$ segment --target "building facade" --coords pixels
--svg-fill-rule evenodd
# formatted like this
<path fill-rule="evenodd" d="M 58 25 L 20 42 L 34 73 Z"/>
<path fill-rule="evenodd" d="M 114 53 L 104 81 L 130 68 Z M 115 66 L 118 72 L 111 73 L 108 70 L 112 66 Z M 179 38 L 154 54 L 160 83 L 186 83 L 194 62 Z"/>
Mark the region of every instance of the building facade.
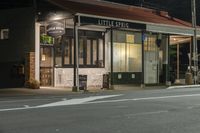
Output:
<path fill-rule="evenodd" d="M 35 26 L 32 38 L 34 38 L 34 50 L 29 50 L 26 52 L 33 52 L 34 56 L 34 61 L 31 62 L 34 64 L 34 78 L 40 82 L 42 86 L 67 87 L 78 87 L 80 84 L 78 79 L 79 75 L 83 75 L 87 77 L 87 87 L 94 87 L 103 88 L 104 75 L 109 75 L 109 84 L 112 86 L 122 84 L 140 85 L 151 84 L 164 84 L 170 80 L 168 68 L 169 66 L 169 46 L 171 41 L 171 37 L 175 35 L 193 36 L 194 30 L 189 23 L 183 21 L 169 16 L 167 12 L 159 11 L 138 7 L 130 6 L 95 0 L 88 0 L 84 1 L 78 0 L 49 0 L 45 3 L 50 3 L 51 7 L 48 10 L 39 5 L 35 11 L 34 22 L 34 26 Z M 25 71 L 25 78 L 27 75 Z"/>

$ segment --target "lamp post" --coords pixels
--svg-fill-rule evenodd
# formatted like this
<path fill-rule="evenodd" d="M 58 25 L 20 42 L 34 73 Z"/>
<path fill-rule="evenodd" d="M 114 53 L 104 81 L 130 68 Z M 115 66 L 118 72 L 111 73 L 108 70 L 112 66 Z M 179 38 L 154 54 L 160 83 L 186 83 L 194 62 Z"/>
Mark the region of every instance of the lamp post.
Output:
<path fill-rule="evenodd" d="M 197 33 L 196 18 L 196 0 L 191 0 L 191 5 L 192 19 L 192 25 L 194 30 L 193 41 L 193 51 L 194 65 L 195 70 L 194 73 L 194 84 L 197 84 L 197 80 L 198 66 L 198 58 L 197 54 L 198 56 L 197 41 Z"/>

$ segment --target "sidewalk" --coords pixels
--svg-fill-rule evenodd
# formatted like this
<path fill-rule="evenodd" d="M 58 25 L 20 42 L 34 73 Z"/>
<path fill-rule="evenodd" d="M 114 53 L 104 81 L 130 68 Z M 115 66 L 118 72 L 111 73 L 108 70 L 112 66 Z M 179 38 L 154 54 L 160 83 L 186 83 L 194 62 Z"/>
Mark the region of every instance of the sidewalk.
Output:
<path fill-rule="evenodd" d="M 161 89 L 165 89 L 168 87 L 164 86 L 150 86 L 143 88 L 139 87 L 141 86 L 122 85 L 115 85 L 114 90 L 110 90 L 97 88 L 88 88 L 86 92 L 82 91 L 76 92 L 72 92 L 72 88 L 67 88 L 49 87 L 41 87 L 40 89 L 36 89 L 20 88 L 12 88 L 0 89 L 0 97 L 4 97 L 21 96 L 26 96 L 49 95 L 60 95 L 73 94 L 71 95 L 86 93 L 95 93 L 108 92 L 125 91 L 129 91 L 134 90 L 132 91 L 146 90 Z"/>
<path fill-rule="evenodd" d="M 200 85 L 175 85 L 167 87 L 168 86 L 147 86 L 143 88 L 139 87 L 141 86 L 123 85 L 115 85 L 114 88 L 114 90 L 110 90 L 97 88 L 88 88 L 86 92 L 82 90 L 78 92 L 72 92 L 72 88 L 67 88 L 49 87 L 42 87 L 39 89 L 18 88 L 12 88 L 0 89 L 0 98 L 13 97 L 18 97 L 23 96 L 27 97 L 32 96 L 64 96 L 66 95 L 71 96 L 80 95 L 85 94 L 83 95 L 92 94 L 108 93 L 110 94 L 118 92 L 129 91 L 138 91 L 155 90 L 174 89 L 193 88 L 200 88 Z"/>
<path fill-rule="evenodd" d="M 171 86 L 165 89 L 175 89 L 188 88 L 200 88 L 200 85 L 174 85 L 176 86 Z"/>
<path fill-rule="evenodd" d="M 30 96 L 45 95 L 64 95 L 68 94 L 72 93 L 71 94 L 75 93 L 68 89 L 56 88 L 43 88 L 37 89 L 21 88 L 6 88 L 4 89 L 0 89 L 0 97 L 5 97 L 20 96 Z"/>

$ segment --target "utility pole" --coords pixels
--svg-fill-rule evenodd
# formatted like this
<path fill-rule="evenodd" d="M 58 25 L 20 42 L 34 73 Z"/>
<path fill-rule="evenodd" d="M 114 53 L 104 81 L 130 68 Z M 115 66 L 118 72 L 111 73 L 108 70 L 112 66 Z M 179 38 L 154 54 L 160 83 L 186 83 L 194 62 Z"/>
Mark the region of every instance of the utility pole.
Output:
<path fill-rule="evenodd" d="M 197 33 L 196 18 L 196 0 L 191 0 L 191 5 L 192 19 L 192 25 L 194 30 L 193 41 L 193 55 L 194 63 L 193 61 L 194 65 L 194 71 L 195 69 L 194 74 L 194 84 L 197 84 L 197 80 L 198 66 L 198 55 L 197 40 Z"/>

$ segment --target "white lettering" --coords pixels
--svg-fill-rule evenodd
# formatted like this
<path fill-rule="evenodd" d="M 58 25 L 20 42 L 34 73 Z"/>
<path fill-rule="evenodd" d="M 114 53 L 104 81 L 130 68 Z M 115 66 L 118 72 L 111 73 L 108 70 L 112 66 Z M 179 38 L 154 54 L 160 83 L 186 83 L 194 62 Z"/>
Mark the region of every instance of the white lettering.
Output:
<path fill-rule="evenodd" d="M 111 27 L 124 28 L 129 28 L 129 23 L 117 21 L 111 20 L 107 20 L 99 19 L 98 21 L 98 25 L 107 26 Z"/>

